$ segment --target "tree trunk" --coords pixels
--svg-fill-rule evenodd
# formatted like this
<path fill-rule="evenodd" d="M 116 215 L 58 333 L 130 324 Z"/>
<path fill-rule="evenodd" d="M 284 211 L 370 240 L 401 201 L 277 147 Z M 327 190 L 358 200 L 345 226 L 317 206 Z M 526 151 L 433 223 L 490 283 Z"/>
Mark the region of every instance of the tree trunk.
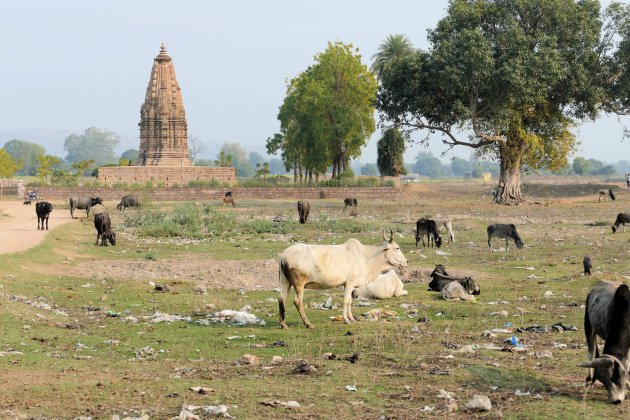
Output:
<path fill-rule="evenodd" d="M 521 192 L 521 168 L 524 151 L 523 143 L 518 141 L 508 140 L 508 142 L 500 144 L 500 172 L 498 185 L 492 203 L 506 205 L 516 205 L 524 202 Z"/>
<path fill-rule="evenodd" d="M 294 180 L 294 184 L 297 183 L 297 176 L 298 178 L 297 169 L 297 160 L 294 164 L 293 171 Z"/>
<path fill-rule="evenodd" d="M 337 170 L 337 165 L 336 161 L 334 161 L 332 167 L 332 179 L 335 179 L 337 174 L 336 168 Z"/>
<path fill-rule="evenodd" d="M 317 172 L 315 174 L 315 179 L 316 183 L 319 183 L 320 179 L 320 174 L 321 173 Z"/>

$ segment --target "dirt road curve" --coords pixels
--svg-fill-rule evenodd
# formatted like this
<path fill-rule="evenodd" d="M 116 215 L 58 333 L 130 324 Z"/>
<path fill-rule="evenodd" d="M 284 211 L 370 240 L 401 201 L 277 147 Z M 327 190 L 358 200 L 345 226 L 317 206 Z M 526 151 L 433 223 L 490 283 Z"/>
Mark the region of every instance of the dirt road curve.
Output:
<path fill-rule="evenodd" d="M 46 235 L 47 231 L 37 231 L 37 217 L 35 211 L 35 204 L 29 205 L 23 205 L 21 201 L 0 201 L 0 239 L 0 254 L 5 254 L 25 250 L 41 243 Z M 53 229 L 62 224 L 72 221 L 68 211 L 58 211 L 54 209 L 49 218 L 49 229 Z"/>

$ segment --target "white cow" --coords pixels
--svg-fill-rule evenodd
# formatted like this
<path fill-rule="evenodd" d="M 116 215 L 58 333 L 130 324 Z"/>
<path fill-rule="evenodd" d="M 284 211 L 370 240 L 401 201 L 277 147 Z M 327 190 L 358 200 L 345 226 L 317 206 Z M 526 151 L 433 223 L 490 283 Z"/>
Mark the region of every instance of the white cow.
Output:
<path fill-rule="evenodd" d="M 384 271 L 393 267 L 403 267 L 407 265 L 407 261 L 400 248 L 393 240 L 393 231 L 389 239 L 383 234 L 384 242 L 378 245 L 370 246 L 364 245 L 355 239 L 350 239 L 342 245 L 320 245 L 296 244 L 288 248 L 280 255 L 279 268 L 279 274 L 281 289 L 281 294 L 279 298 L 279 306 L 280 324 L 282 328 L 288 328 L 285 319 L 285 302 L 292 286 L 295 290 L 296 295 L 294 301 L 303 321 L 308 328 L 313 328 L 304 311 L 303 304 L 304 289 L 328 289 L 344 285 L 344 294 L 343 317 L 346 324 L 355 321 L 351 311 L 352 291 L 357 287 L 361 287 L 374 280 Z"/>
<path fill-rule="evenodd" d="M 401 296 L 408 294 L 408 291 L 403 289 L 403 283 L 394 270 L 390 270 L 378 276 L 377 279 L 364 286 L 355 289 L 352 293 L 352 298 L 357 298 L 361 297 L 363 298 L 386 299 Z"/>

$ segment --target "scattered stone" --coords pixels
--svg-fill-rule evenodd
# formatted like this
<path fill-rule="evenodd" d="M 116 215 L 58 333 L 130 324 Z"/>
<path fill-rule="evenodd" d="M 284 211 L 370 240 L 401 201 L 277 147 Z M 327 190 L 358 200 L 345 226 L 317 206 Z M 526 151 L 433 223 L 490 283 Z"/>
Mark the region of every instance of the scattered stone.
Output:
<path fill-rule="evenodd" d="M 474 395 L 473 399 L 468 402 L 464 407 L 466 410 L 473 411 L 489 411 L 493 408 L 490 399 L 486 396 Z"/>
<path fill-rule="evenodd" d="M 347 391 L 357 391 L 357 389 L 356 385 L 352 384 L 354 385 L 346 385 L 345 388 Z"/>
<path fill-rule="evenodd" d="M 548 298 L 550 298 L 554 296 L 554 293 L 552 291 L 548 290 L 544 293 L 543 297 Z"/>
<path fill-rule="evenodd" d="M 491 311 L 490 316 L 497 316 L 506 317 L 510 314 L 507 311 L 503 310 L 503 311 L 492 312 Z"/>
<path fill-rule="evenodd" d="M 302 361 L 298 363 L 298 365 L 293 369 L 292 373 L 297 374 L 310 374 L 318 370 L 317 369 L 316 367 L 307 363 L 303 361 Z"/>
<path fill-rule="evenodd" d="M 515 392 L 515 396 L 520 397 L 532 396 L 530 395 L 532 394 L 528 391 L 529 392 L 521 392 L 520 389 L 517 389 Z"/>
<path fill-rule="evenodd" d="M 284 358 L 280 356 L 274 355 L 271 360 L 271 364 L 276 365 L 281 364 L 284 360 Z"/>
<path fill-rule="evenodd" d="M 206 295 L 207 293 L 207 288 L 205 285 L 201 284 L 197 284 L 193 290 L 195 292 L 193 293 Z"/>
<path fill-rule="evenodd" d="M 282 340 L 278 340 L 271 344 L 271 347 L 285 347 L 288 345 Z"/>
<path fill-rule="evenodd" d="M 170 290 L 168 286 L 165 283 L 164 285 L 156 284 L 154 288 L 154 291 L 157 292 L 167 292 Z"/>
<path fill-rule="evenodd" d="M 238 366 L 255 366 L 259 364 L 261 359 L 257 356 L 248 354 L 245 354 L 239 359 L 234 363 Z"/>
<path fill-rule="evenodd" d="M 158 357 L 158 352 L 156 350 L 149 346 L 136 350 L 135 351 L 134 359 L 139 360 L 154 360 Z"/>
<path fill-rule="evenodd" d="M 437 398 L 441 398 L 450 400 L 454 399 L 453 395 L 445 390 L 444 389 L 440 389 L 437 395 Z"/>
<path fill-rule="evenodd" d="M 323 358 L 328 360 L 332 360 L 336 359 L 336 355 L 331 352 L 327 352 L 322 355 Z"/>
<path fill-rule="evenodd" d="M 264 406 L 277 407 L 298 408 L 302 406 L 296 401 L 290 400 L 291 401 L 269 400 L 265 400 L 267 401 L 263 401 L 259 403 Z"/>

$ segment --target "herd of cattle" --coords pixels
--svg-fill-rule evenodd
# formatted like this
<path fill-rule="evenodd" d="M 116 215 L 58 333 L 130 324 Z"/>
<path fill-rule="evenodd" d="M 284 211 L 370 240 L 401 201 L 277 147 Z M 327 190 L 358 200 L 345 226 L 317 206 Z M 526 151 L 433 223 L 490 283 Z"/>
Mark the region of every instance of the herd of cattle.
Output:
<path fill-rule="evenodd" d="M 326 289 L 343 286 L 343 319 L 347 324 L 356 321 L 352 314 L 352 298 L 369 298 L 384 299 L 408 294 L 394 269 L 407 266 L 407 261 L 391 230 L 387 236 L 383 231 L 383 242 L 376 245 L 365 245 L 352 238 L 340 245 L 315 245 L 300 243 L 290 246 L 280 254 L 279 263 L 280 295 L 279 300 L 279 320 L 282 328 L 288 328 L 285 319 L 285 302 L 292 287 L 295 291 L 294 303 L 305 325 L 309 328 L 313 328 L 304 311 L 303 298 L 305 289 Z M 630 381 L 630 290 L 627 285 L 613 281 L 601 281 L 591 290 L 586 299 L 584 326 L 588 348 L 588 361 L 578 366 L 590 368 L 586 381 L 598 380 L 607 388 L 609 401 L 616 404 L 624 400 Z M 468 300 L 471 296 L 480 294 L 480 286 L 470 277 L 458 277 L 449 275 L 443 265 L 437 265 L 431 274 L 429 290 L 440 292 L 444 298 L 457 298 Z M 444 227 L 449 236 L 449 242 L 455 242 L 451 219 L 436 220 L 424 218 L 417 221 L 415 238 L 416 248 L 421 240 L 423 246 L 442 246 L 439 226 Z M 487 227 L 488 246 L 492 252 L 492 238 L 506 239 L 506 250 L 509 240 L 513 240 L 517 248 L 522 249 L 524 244 L 514 224 L 492 224 Z M 97 232 L 96 245 L 101 239 L 101 246 L 116 245 L 116 236 L 108 213 L 101 212 L 94 215 L 94 225 Z M 71 218 L 77 209 L 86 211 L 88 217 L 92 207 L 103 203 L 101 197 L 71 197 L 69 201 Z M 49 202 L 42 201 L 35 203 L 39 229 L 48 229 L 48 218 L 54 206 Z M 140 202 L 136 196 L 128 195 L 123 197 L 117 207 L 120 212 L 129 207 L 140 208 Z M 310 212 L 310 202 L 301 199 L 297 205 L 300 223 L 306 223 Z M 612 227 L 612 232 L 616 233 L 619 227 L 630 223 L 630 213 L 619 213 Z M 354 198 L 345 198 L 344 212 L 348 206 L 357 209 L 358 201 Z M 592 265 L 589 255 L 584 258 L 584 274 L 590 274 Z M 596 342 L 597 335 L 606 341 L 601 356 Z M 235 205 L 231 192 L 225 194 L 223 202 Z M 608 195 L 615 201 L 612 191 L 601 190 L 600 197 Z"/>

